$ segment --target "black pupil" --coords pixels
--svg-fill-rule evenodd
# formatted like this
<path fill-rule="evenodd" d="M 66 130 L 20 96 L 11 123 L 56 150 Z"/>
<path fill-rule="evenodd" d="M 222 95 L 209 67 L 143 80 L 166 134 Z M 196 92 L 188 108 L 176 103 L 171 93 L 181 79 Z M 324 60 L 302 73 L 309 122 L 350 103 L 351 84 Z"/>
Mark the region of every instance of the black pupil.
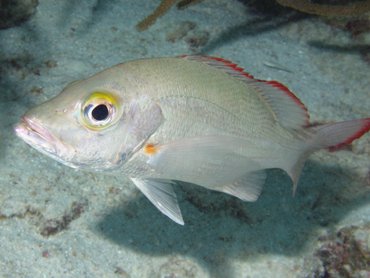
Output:
<path fill-rule="evenodd" d="M 103 104 L 101 104 L 97 106 L 92 110 L 92 117 L 97 121 L 102 121 L 108 118 L 109 112 L 107 106 Z"/>

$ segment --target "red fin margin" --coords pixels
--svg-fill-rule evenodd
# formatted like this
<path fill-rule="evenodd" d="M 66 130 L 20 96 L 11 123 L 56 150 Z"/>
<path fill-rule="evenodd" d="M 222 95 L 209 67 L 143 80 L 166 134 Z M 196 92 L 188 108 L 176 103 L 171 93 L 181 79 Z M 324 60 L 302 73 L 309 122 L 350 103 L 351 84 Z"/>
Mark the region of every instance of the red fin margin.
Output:
<path fill-rule="evenodd" d="M 351 144 L 353 141 L 361 137 L 362 136 L 366 133 L 370 131 L 370 118 L 363 118 L 365 119 L 361 119 L 361 120 L 363 123 L 362 127 L 354 133 L 347 138 L 342 142 L 336 145 L 328 147 L 328 149 L 331 153 L 332 152 L 340 150 L 347 145 Z"/>
<path fill-rule="evenodd" d="M 279 82 L 274 80 L 270 81 L 266 81 L 257 79 L 257 81 L 266 83 L 285 92 L 301 109 L 305 111 L 306 115 L 306 126 L 309 126 L 310 122 L 310 118 L 309 115 L 308 110 L 306 107 L 298 97 L 291 91 L 286 86 Z"/>

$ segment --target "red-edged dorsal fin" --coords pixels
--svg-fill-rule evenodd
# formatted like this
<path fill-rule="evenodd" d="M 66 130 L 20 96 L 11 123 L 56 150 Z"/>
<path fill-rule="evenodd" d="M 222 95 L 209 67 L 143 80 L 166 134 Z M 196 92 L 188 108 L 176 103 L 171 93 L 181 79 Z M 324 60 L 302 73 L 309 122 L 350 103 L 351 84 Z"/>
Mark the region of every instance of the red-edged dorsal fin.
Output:
<path fill-rule="evenodd" d="M 290 129 L 300 129 L 309 125 L 309 115 L 307 110 L 303 103 L 284 85 L 276 81 L 268 81 L 256 79 L 250 74 L 246 72 L 236 64 L 222 58 L 207 56 L 189 56 L 185 55 L 179 57 L 184 59 L 201 62 L 213 67 L 221 70 L 255 88 L 261 98 L 269 108 L 275 119 L 283 126 Z"/>
<path fill-rule="evenodd" d="M 236 64 L 228 60 L 222 58 L 209 56 L 191 55 L 184 55 L 178 57 L 183 58 L 188 60 L 192 60 L 205 63 L 209 65 L 220 69 L 236 77 L 242 77 L 255 80 L 253 76 L 250 74 L 244 71 L 244 69 L 240 67 Z"/>

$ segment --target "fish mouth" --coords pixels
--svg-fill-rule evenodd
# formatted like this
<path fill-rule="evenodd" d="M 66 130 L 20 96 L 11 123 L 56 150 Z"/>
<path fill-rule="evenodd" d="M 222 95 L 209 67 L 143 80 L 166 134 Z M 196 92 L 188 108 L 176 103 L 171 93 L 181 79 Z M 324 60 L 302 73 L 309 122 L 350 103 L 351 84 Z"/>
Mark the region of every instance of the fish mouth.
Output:
<path fill-rule="evenodd" d="M 20 123 L 17 124 L 14 129 L 17 136 L 24 140 L 28 144 L 39 151 L 53 157 L 59 157 L 58 153 L 60 153 L 60 147 L 64 145 L 51 133 L 40 123 L 33 119 L 23 116 Z"/>

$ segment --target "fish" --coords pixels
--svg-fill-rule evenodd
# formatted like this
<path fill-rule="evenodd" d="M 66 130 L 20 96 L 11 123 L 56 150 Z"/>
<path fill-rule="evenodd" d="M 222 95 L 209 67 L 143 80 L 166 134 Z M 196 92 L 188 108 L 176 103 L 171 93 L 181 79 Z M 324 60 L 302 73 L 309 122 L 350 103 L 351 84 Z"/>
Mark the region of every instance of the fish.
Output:
<path fill-rule="evenodd" d="M 302 102 L 284 85 L 276 81 L 266 81 L 255 78 L 233 62 L 219 57 L 183 55 L 185 56 L 139 59 L 118 64 L 83 80 L 75 81 L 66 86 L 60 94 L 26 112 L 15 127 L 15 133 L 33 148 L 67 166 L 78 169 L 128 177 L 154 206 L 176 223 L 184 225 L 184 220 L 173 187 L 179 181 L 198 185 L 208 189 L 226 193 L 245 201 L 256 201 L 261 194 L 268 169 L 279 168 L 285 171 L 291 179 L 295 193 L 301 171 L 308 156 L 319 149 L 337 150 L 359 138 L 370 130 L 370 117 L 325 124 L 310 124 L 308 111 Z"/>

